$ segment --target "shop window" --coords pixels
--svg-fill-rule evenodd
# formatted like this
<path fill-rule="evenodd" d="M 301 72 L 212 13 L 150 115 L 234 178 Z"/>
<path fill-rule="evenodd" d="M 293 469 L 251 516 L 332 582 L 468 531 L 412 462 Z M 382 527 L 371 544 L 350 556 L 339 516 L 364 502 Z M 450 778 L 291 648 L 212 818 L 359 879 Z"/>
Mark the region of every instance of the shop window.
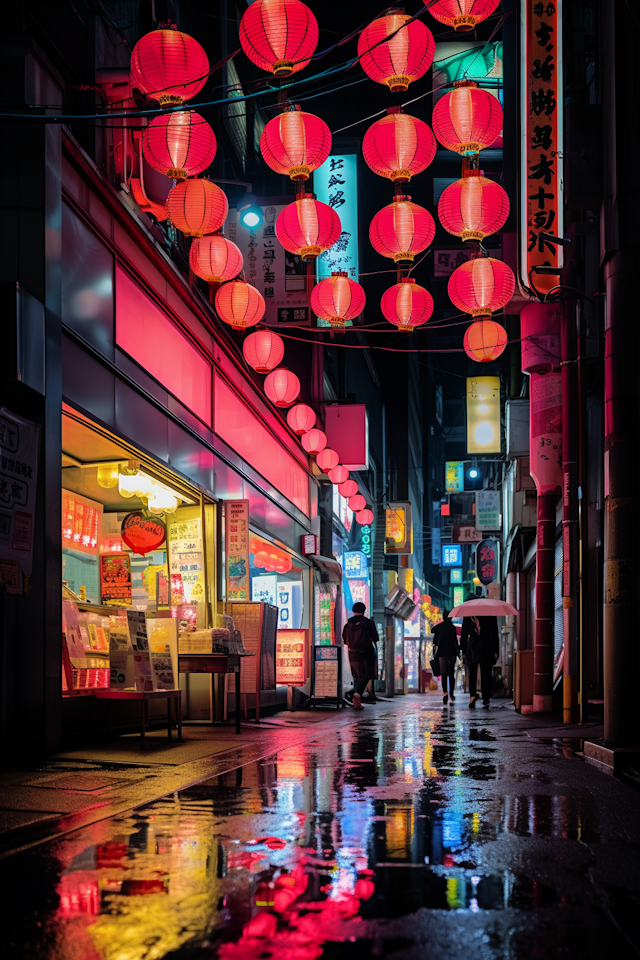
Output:
<path fill-rule="evenodd" d="M 119 266 L 116 271 L 116 344 L 208 426 L 212 425 L 212 366 L 180 331 L 167 315 L 154 302 Z"/>
<path fill-rule="evenodd" d="M 256 413 L 220 378 L 216 376 L 215 395 L 215 433 L 266 479 L 279 492 L 305 514 L 309 516 L 309 479 L 307 473 L 273 436 Z"/>
<path fill-rule="evenodd" d="M 252 535 L 250 541 L 250 585 L 252 602 L 266 602 L 278 607 L 278 630 L 299 629 L 303 626 L 304 614 L 304 584 L 303 575 L 304 569 L 289 552 L 256 535 Z"/>

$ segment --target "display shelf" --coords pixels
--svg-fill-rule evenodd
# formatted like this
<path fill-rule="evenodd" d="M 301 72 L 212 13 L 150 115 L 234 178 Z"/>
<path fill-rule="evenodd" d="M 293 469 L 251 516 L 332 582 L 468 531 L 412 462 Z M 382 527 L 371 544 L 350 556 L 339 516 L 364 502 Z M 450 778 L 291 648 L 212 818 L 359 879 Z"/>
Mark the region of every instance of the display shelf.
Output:
<path fill-rule="evenodd" d="M 75 602 L 79 611 L 92 613 L 103 616 L 108 616 L 113 615 L 114 611 L 119 611 L 133 608 L 122 605 L 121 606 L 101 605 L 85 602 L 67 601 L 70 602 Z"/>

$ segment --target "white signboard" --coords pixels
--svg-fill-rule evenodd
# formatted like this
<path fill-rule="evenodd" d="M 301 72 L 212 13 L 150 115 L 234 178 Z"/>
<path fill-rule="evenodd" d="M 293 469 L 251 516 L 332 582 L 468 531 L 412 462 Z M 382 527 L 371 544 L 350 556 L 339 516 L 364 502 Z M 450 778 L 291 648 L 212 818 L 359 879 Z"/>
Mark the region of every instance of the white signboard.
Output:
<path fill-rule="evenodd" d="M 486 531 L 488 530 L 493 531 L 501 529 L 500 496 L 500 492 L 496 491 L 482 490 L 475 493 L 476 519 L 476 526 L 478 530 Z"/>

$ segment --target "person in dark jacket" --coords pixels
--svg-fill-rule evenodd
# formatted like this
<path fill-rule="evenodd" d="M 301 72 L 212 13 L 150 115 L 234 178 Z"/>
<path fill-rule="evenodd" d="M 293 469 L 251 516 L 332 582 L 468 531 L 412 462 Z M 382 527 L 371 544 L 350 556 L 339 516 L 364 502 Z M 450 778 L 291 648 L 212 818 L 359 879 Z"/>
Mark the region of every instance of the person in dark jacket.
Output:
<path fill-rule="evenodd" d="M 363 709 L 361 697 L 369 681 L 377 678 L 377 644 L 379 637 L 374 621 L 364 616 L 366 609 L 364 603 L 356 602 L 353 606 L 353 615 L 347 622 L 343 630 L 343 639 L 348 649 L 349 661 L 355 684 L 355 691 L 353 697 L 353 707 L 357 710 Z"/>
<path fill-rule="evenodd" d="M 498 658 L 499 652 L 499 636 L 497 620 L 495 616 L 464 617 L 461 635 L 461 646 L 468 673 L 470 701 L 469 708 L 474 708 L 477 700 L 477 671 L 480 666 L 482 700 L 485 707 L 489 706 L 490 699 L 493 667 Z"/>
<path fill-rule="evenodd" d="M 440 671 L 443 695 L 443 703 L 447 705 L 450 695 L 451 701 L 455 701 L 455 667 L 456 659 L 460 652 L 460 647 L 455 626 L 449 617 L 448 611 L 444 608 L 444 619 L 434 627 L 433 633 L 434 637 L 433 644 L 434 652 L 433 656 L 439 658 Z"/>

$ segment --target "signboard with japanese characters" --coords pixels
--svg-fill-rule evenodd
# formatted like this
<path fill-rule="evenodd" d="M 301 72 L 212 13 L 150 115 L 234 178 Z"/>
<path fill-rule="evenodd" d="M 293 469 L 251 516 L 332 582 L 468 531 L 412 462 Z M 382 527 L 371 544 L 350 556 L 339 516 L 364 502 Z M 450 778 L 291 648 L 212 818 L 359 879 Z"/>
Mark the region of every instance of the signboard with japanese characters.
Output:
<path fill-rule="evenodd" d="M 500 529 L 501 525 L 501 496 L 500 491 L 485 490 L 475 492 L 475 508 L 476 524 L 479 529 L 489 531 L 495 531 Z"/>
<path fill-rule="evenodd" d="M 318 545 L 317 536 L 314 534 L 303 534 L 301 537 L 301 547 L 303 556 L 316 555 L 318 554 Z"/>
<path fill-rule="evenodd" d="M 473 543 L 480 542 L 483 537 L 482 531 L 473 525 L 454 525 L 452 529 L 452 539 L 454 543 Z"/>
<path fill-rule="evenodd" d="M 454 544 L 442 544 L 442 558 L 441 565 L 444 567 L 459 567 L 462 563 L 462 549 L 460 545 Z"/>
<path fill-rule="evenodd" d="M 227 601 L 246 601 L 250 599 L 249 592 L 249 500 L 238 500 L 236 501 L 227 501 L 225 505 L 225 539 L 227 586 Z"/>
<path fill-rule="evenodd" d="M 461 492 L 464 490 L 464 461 L 447 461 L 445 464 L 445 491 L 447 494 Z"/>
<path fill-rule="evenodd" d="M 476 569 L 477 575 L 481 583 L 485 585 L 491 583 L 497 579 L 499 571 L 498 550 L 498 544 L 496 540 L 490 539 L 485 539 L 479 543 L 476 549 Z"/>
<path fill-rule="evenodd" d="M 302 687 L 306 681 L 306 668 L 308 640 L 308 629 L 286 629 L 277 631 L 276 640 L 276 651 L 275 664 L 277 685 L 287 685 Z"/>
<path fill-rule="evenodd" d="M 341 271 L 347 273 L 350 278 L 357 282 L 359 277 L 358 238 L 358 195 L 357 176 L 358 156 L 354 154 L 332 154 L 314 174 L 314 187 L 318 200 L 327 204 L 335 210 L 341 221 L 341 235 L 333 246 L 317 258 L 317 281 L 329 277 L 334 272 Z M 328 321 L 320 321 L 318 325 L 330 326 Z"/>
<path fill-rule="evenodd" d="M 534 288 L 536 292 L 545 293 L 558 283 L 562 257 L 562 247 L 545 239 L 544 234 L 563 237 L 563 206 L 561 200 L 563 135 L 562 130 L 563 80 L 562 76 L 561 19 L 562 0 L 552 1 L 526 0 L 521 6 L 523 20 L 521 32 L 522 41 L 521 60 L 523 74 L 521 86 L 522 104 L 523 155 L 521 159 L 521 281 L 525 287 Z M 551 275 L 531 274 L 535 266 L 558 266 L 558 273 Z"/>
<path fill-rule="evenodd" d="M 275 223 L 279 214 L 288 204 L 263 204 L 264 222 L 254 230 L 246 227 L 239 222 L 236 208 L 230 209 L 227 222 L 228 238 L 240 248 L 244 259 L 245 279 L 259 290 L 265 300 L 264 324 L 309 324 L 308 299 L 306 289 L 306 266 L 300 257 L 284 250 L 275 235 Z"/>

